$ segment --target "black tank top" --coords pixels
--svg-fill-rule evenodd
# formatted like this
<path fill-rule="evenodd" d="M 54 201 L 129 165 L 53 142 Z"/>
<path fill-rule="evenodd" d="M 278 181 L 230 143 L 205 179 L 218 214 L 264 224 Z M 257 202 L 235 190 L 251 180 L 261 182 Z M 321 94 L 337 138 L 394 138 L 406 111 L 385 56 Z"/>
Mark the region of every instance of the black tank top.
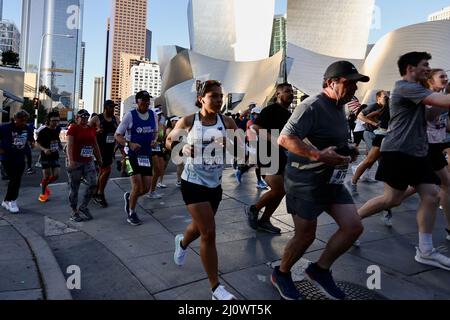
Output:
<path fill-rule="evenodd" d="M 98 116 L 99 117 L 100 125 L 100 129 L 104 129 L 102 133 L 97 134 L 97 138 L 99 145 L 105 146 L 103 145 L 109 145 L 114 146 L 115 144 L 114 135 L 118 127 L 118 124 L 115 116 L 114 115 L 111 121 L 107 121 L 102 113 Z"/>

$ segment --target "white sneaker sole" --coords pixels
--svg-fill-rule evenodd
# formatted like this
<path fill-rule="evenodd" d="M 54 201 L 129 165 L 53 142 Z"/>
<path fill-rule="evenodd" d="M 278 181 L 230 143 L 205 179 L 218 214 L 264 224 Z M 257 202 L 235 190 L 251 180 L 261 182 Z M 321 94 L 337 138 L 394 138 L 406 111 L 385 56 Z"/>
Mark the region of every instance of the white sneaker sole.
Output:
<path fill-rule="evenodd" d="M 174 262 L 177 266 L 181 267 L 184 266 L 185 262 L 185 256 L 182 262 L 179 262 L 177 258 L 178 257 L 177 253 L 177 249 L 180 247 L 180 243 L 183 238 L 177 236 L 175 239 L 175 247 L 174 258 Z M 182 249 L 181 247 L 180 249 Z"/>
<path fill-rule="evenodd" d="M 436 261 L 428 259 L 424 259 L 419 256 L 416 255 L 415 258 L 416 262 L 423 264 L 440 268 L 446 270 L 450 271 L 450 267 L 448 266 L 443 265 L 440 263 Z"/>
<path fill-rule="evenodd" d="M 332 300 L 342 300 L 337 298 L 331 295 L 317 282 L 311 278 L 310 277 L 305 271 L 304 274 L 307 280 L 312 284 L 324 295 L 329 299 Z"/>

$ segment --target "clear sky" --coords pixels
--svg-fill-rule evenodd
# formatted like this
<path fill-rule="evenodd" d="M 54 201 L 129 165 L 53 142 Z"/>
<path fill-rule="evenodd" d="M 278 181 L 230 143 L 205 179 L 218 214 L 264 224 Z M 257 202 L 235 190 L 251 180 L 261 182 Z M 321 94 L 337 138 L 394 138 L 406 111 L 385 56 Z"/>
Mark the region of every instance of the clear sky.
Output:
<path fill-rule="evenodd" d="M 83 39 L 86 43 L 85 89 L 85 101 L 87 110 L 91 110 L 94 82 L 94 77 L 104 76 L 104 67 L 106 39 L 106 21 L 111 12 L 111 6 L 112 0 L 84 0 L 85 6 L 84 10 Z M 148 21 L 148 28 L 153 31 L 152 59 L 157 60 L 156 47 L 162 45 L 171 45 L 175 44 L 184 47 L 189 47 L 189 41 L 187 19 L 187 6 L 188 0 L 149 0 Z M 450 0 L 375 0 L 379 9 L 381 19 L 378 24 L 380 28 L 376 28 L 372 30 L 369 41 L 373 43 L 387 33 L 400 27 L 426 21 L 429 14 L 439 10 L 444 7 L 450 6 Z M 14 21 L 20 29 L 21 9 L 22 0 L 4 0 L 3 18 Z M 285 13 L 287 0 L 276 0 L 276 13 Z"/>

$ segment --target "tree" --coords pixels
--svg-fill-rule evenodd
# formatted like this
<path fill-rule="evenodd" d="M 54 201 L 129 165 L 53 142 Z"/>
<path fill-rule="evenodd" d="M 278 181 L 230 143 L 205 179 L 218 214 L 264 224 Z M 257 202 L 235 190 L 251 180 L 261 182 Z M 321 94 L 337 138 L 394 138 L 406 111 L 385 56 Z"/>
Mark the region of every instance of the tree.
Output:
<path fill-rule="evenodd" d="M 7 51 L 2 52 L 2 61 L 3 65 L 14 66 L 18 66 L 19 62 L 19 54 L 11 50 Z"/>
<path fill-rule="evenodd" d="M 47 96 L 51 98 L 52 97 L 52 93 L 50 89 L 47 87 L 43 85 L 42 84 L 39 88 L 39 92 L 41 93 L 45 93 Z"/>

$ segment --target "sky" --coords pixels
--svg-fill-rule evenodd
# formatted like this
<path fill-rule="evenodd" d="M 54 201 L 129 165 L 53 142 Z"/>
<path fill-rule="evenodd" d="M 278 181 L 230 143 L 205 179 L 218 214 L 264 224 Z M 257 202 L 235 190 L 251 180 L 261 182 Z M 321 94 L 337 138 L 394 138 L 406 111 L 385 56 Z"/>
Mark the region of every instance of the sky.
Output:
<path fill-rule="evenodd" d="M 83 39 L 86 43 L 85 77 L 84 81 L 85 105 L 88 110 L 92 110 L 92 101 L 94 86 L 94 78 L 104 76 L 104 66 L 106 42 L 106 22 L 111 13 L 112 0 L 84 0 L 83 35 Z M 148 28 L 153 31 L 152 59 L 157 61 L 156 47 L 163 45 L 178 45 L 182 47 L 189 47 L 189 40 L 187 18 L 187 6 L 188 0 L 149 0 L 148 13 Z M 450 0 L 376 0 L 376 5 L 379 10 L 380 19 L 372 30 L 368 42 L 373 43 L 389 32 L 401 27 L 426 21 L 429 14 L 450 5 Z M 21 16 L 21 0 L 4 0 L 3 18 L 14 21 L 20 30 Z M 282 14 L 286 12 L 287 0 L 276 0 L 275 14 Z"/>

